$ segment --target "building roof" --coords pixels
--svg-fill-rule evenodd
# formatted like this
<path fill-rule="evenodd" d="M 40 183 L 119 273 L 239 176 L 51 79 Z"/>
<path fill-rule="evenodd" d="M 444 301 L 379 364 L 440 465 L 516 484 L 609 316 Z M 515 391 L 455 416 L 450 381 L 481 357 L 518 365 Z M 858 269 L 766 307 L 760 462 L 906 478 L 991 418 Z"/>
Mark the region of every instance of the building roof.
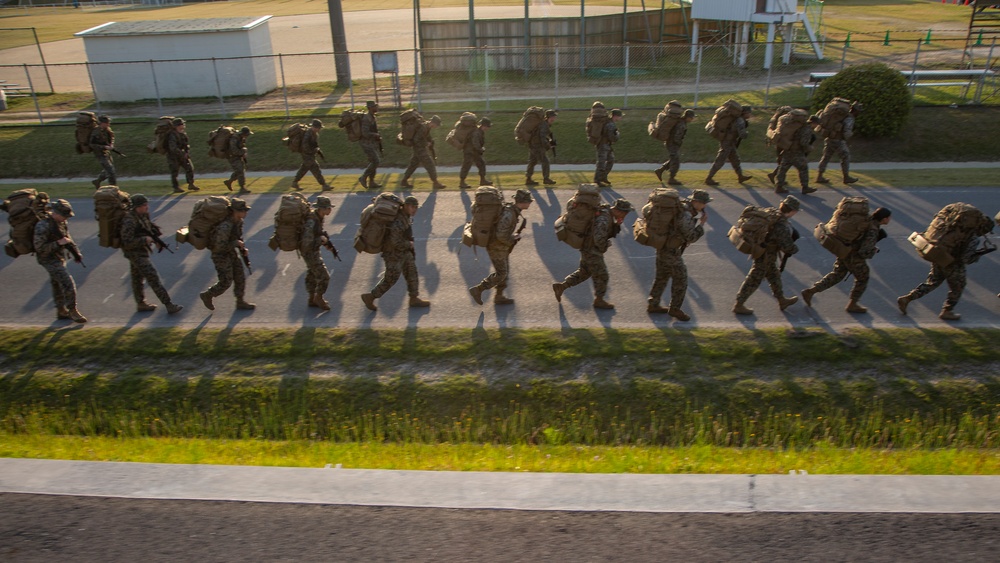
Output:
<path fill-rule="evenodd" d="M 143 35 L 197 33 L 216 32 L 245 31 L 252 29 L 267 22 L 272 16 L 268 15 L 261 17 L 244 17 L 168 20 L 154 20 L 119 22 L 109 22 L 74 34 L 75 36 L 92 37 L 128 36 Z"/>

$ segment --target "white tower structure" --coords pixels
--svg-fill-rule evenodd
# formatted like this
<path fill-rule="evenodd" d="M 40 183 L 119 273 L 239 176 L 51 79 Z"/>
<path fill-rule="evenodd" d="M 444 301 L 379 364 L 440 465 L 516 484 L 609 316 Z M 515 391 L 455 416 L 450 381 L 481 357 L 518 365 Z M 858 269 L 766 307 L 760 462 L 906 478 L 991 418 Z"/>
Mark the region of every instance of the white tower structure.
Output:
<path fill-rule="evenodd" d="M 696 61 L 699 38 L 699 30 L 702 23 L 708 21 L 728 22 L 735 25 L 736 32 L 732 42 L 738 46 L 737 60 L 739 66 L 746 66 L 751 27 L 756 24 L 767 24 L 767 41 L 765 49 L 764 68 L 770 68 L 773 60 L 773 46 L 776 33 L 780 32 L 784 40 L 782 60 L 785 64 L 790 63 L 793 45 L 794 27 L 797 23 L 803 25 L 817 58 L 822 58 L 822 48 L 816 34 L 805 13 L 799 10 L 800 0 L 692 0 L 690 13 L 693 21 L 692 32 L 691 63 Z"/>

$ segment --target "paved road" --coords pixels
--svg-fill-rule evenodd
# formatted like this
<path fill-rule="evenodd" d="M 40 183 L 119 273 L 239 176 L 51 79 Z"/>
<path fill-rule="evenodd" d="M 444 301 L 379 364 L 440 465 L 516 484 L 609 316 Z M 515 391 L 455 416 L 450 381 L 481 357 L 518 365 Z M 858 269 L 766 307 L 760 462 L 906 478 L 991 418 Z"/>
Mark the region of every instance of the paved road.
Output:
<path fill-rule="evenodd" d="M 158 254 L 154 259 L 174 299 L 187 309 L 170 318 L 161 310 L 151 314 L 136 315 L 130 292 L 127 263 L 119 252 L 97 246 L 97 227 L 89 200 L 74 201 L 77 213 L 70 230 L 82 245 L 88 267 L 69 266 L 79 285 L 81 311 L 97 326 L 318 326 L 362 328 L 417 327 L 599 327 L 614 328 L 770 326 L 841 328 L 856 327 L 946 327 L 936 316 L 946 292 L 943 287 L 910 306 L 910 316 L 899 315 L 894 299 L 923 281 L 930 266 L 916 255 L 905 238 L 914 230 L 924 230 L 932 215 L 948 202 L 966 201 L 993 215 L 1000 206 L 1000 192 L 992 188 L 850 189 L 835 185 L 803 198 L 803 209 L 792 221 L 803 234 L 800 253 L 790 261 L 784 276 L 786 292 L 794 295 L 830 270 L 834 259 L 810 235 L 813 225 L 828 218 L 842 195 L 862 195 L 895 211 L 879 255 L 872 261 L 873 277 L 863 302 L 872 309 L 869 315 L 850 315 L 844 311 L 850 280 L 815 297 L 812 310 L 799 303 L 781 313 L 766 286 L 747 302 L 758 314 L 743 319 L 730 313 L 736 292 L 750 264 L 728 241 L 725 234 L 746 203 L 775 204 L 779 199 L 770 190 L 710 190 L 714 197 L 706 236 L 685 253 L 692 284 L 684 308 L 693 317 L 689 323 L 676 323 L 669 317 L 647 315 L 644 301 L 653 277 L 654 253 L 623 232 L 606 257 L 612 275 L 608 299 L 618 306 L 614 312 L 597 312 L 591 307 L 592 289 L 589 282 L 566 291 L 561 305 L 554 300 L 550 285 L 577 268 L 578 253 L 556 240 L 551 227 L 571 193 L 567 190 L 536 190 L 526 236 L 513 255 L 509 294 L 518 301 L 514 306 L 474 305 L 466 290 L 490 272 L 487 256 L 460 245 L 460 231 L 471 204 L 469 192 L 417 193 L 423 204 L 415 220 L 417 259 L 423 295 L 434 302 L 429 309 L 407 309 L 402 281 L 379 301 L 379 311 L 370 313 L 358 298 L 375 284 L 383 268 L 379 256 L 356 253 L 351 247 L 361 209 L 370 201 L 371 193 L 333 192 L 336 209 L 326 225 L 345 260 L 338 263 L 325 253 L 326 264 L 332 268 L 332 283 L 327 295 L 334 308 L 324 315 L 307 308 L 303 288 L 304 266 L 294 253 L 275 253 L 267 248 L 278 195 L 251 195 L 246 235 L 255 270 L 248 283 L 248 297 L 260 305 L 255 312 L 235 312 L 230 294 L 218 298 L 214 314 L 204 309 L 196 295 L 215 281 L 209 254 L 184 245 L 174 254 Z M 44 272 L 30 256 L 0 260 L 0 286 L 32 288 L 0 295 L 0 325 L 49 326 L 53 321 L 52 301 Z M 998 252 L 969 267 L 969 284 L 957 310 L 964 316 L 958 326 L 998 327 Z M 157 222 L 169 233 L 186 222 L 197 196 L 156 196 L 151 207 Z M 626 197 L 641 204 L 648 190 L 606 190 L 604 198 Z M 358 172 L 347 171 L 333 183 L 353 182 Z"/>

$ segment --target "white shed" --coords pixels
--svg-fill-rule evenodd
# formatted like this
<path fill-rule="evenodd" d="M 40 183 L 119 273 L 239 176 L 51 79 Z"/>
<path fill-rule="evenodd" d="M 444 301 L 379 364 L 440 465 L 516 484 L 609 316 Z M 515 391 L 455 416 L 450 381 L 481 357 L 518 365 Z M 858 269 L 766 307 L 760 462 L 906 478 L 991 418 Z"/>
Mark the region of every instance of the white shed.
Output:
<path fill-rule="evenodd" d="M 817 58 L 822 58 L 822 47 L 817 37 L 816 31 L 803 11 L 800 11 L 800 0 L 691 0 L 691 17 L 693 21 L 691 58 L 693 63 L 696 57 L 696 46 L 699 42 L 699 30 L 701 21 L 739 22 L 738 32 L 734 42 L 739 45 L 739 64 L 743 67 L 746 63 L 751 26 L 755 24 L 767 24 L 767 43 L 765 49 L 764 68 L 771 68 L 773 56 L 773 43 L 778 31 L 784 39 L 783 63 L 790 63 L 795 24 L 803 25 Z"/>
<path fill-rule="evenodd" d="M 141 99 L 179 98 L 262 94 L 276 88 L 278 83 L 268 24 L 269 16 L 259 17 L 111 22 L 74 34 L 83 39 L 96 96 L 103 101 L 133 101 Z"/>

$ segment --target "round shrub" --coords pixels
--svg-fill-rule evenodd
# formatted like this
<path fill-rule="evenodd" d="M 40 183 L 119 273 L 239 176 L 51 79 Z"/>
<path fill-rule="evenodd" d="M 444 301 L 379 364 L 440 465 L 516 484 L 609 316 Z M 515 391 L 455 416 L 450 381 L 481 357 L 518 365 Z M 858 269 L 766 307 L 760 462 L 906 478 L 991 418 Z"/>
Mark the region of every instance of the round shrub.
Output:
<path fill-rule="evenodd" d="M 865 109 L 856 120 L 854 132 L 860 135 L 870 137 L 891 136 L 897 134 L 908 117 L 911 106 L 911 93 L 904 76 L 899 72 L 882 63 L 869 63 L 849 67 L 839 72 L 834 76 L 822 81 L 816 91 L 813 103 L 813 111 L 820 111 L 834 96 L 861 101 Z"/>

